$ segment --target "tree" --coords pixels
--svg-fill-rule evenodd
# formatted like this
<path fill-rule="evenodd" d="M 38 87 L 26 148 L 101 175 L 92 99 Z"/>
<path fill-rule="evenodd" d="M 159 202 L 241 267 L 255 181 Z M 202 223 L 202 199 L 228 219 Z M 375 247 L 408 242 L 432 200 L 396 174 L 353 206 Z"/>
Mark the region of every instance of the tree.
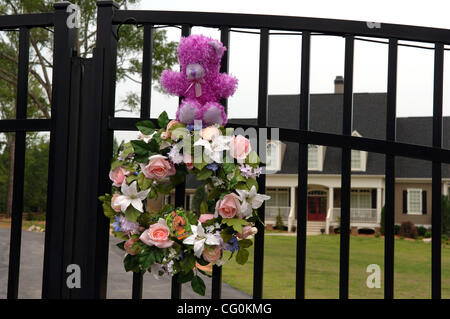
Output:
<path fill-rule="evenodd" d="M 32 118 L 51 118 L 50 110 L 52 91 L 52 85 L 51 81 L 52 67 L 53 31 L 47 28 L 32 28 L 30 32 L 30 57 L 28 104 L 27 117 Z M 18 32 L 14 31 L 0 32 L 0 118 L 6 119 L 15 117 L 18 53 Z M 117 66 L 117 81 L 129 80 L 140 83 L 141 65 L 140 58 L 142 54 L 143 38 L 143 29 L 130 25 L 121 25 L 120 30 L 120 38 L 118 43 Z M 96 1 L 90 0 L 72 0 L 73 3 L 79 6 L 81 14 L 79 34 L 77 46 L 79 55 L 85 58 L 91 55 L 95 46 L 96 34 Z M 177 62 L 176 49 L 177 43 L 168 41 L 165 30 L 155 29 L 153 41 L 153 80 L 157 80 L 164 69 L 170 68 Z M 0 15 L 49 12 L 53 12 L 53 1 L 47 0 L 0 0 Z M 6 212 L 11 214 L 14 155 L 14 134 L 6 134 L 5 138 L 0 141 L 0 145 L 4 145 L 8 155 L 9 170 Z M 130 92 L 119 104 L 118 110 L 133 112 L 138 105 L 138 96 Z M 140 0 L 123 0 L 118 3 L 124 9 L 137 4 Z"/>

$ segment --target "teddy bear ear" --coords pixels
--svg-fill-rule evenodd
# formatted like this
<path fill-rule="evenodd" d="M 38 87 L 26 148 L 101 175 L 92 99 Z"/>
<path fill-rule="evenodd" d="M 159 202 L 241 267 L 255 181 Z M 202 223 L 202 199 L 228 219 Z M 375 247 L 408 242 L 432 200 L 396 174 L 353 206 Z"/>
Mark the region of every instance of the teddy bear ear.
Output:
<path fill-rule="evenodd" d="M 219 42 L 214 40 L 212 40 L 207 44 L 214 48 L 214 49 L 217 55 L 219 55 L 223 54 L 224 49 L 223 45 Z"/>

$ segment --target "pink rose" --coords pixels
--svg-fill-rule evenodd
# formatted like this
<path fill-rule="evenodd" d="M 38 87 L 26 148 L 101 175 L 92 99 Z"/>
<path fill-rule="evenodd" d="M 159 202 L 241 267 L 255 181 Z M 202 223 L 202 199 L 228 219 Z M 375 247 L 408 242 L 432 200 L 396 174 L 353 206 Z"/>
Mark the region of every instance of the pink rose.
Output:
<path fill-rule="evenodd" d="M 242 229 L 242 233 L 238 233 L 237 236 L 240 239 L 245 239 L 256 234 L 258 231 L 256 227 L 250 226 L 244 226 Z"/>
<path fill-rule="evenodd" d="M 205 246 L 202 254 L 203 258 L 208 262 L 213 263 L 219 259 L 220 259 L 222 251 L 220 247 L 221 246 Z"/>
<path fill-rule="evenodd" d="M 169 237 L 170 231 L 164 219 L 160 218 L 158 222 L 154 224 L 150 225 L 149 229 L 145 230 L 141 235 L 139 239 L 143 242 L 149 246 L 155 246 L 159 248 L 167 248 L 172 246 L 174 242 L 168 239 Z"/>
<path fill-rule="evenodd" d="M 221 135 L 221 132 L 217 127 L 213 126 L 209 126 L 211 127 L 206 127 L 206 128 L 201 130 L 201 135 L 202 139 L 209 141 L 211 141 L 215 135 L 216 136 Z"/>
<path fill-rule="evenodd" d="M 249 140 L 243 136 L 242 135 L 238 135 L 233 137 L 231 142 L 230 145 L 230 154 L 231 156 L 239 161 L 243 162 L 251 151 L 251 145 Z"/>
<path fill-rule="evenodd" d="M 138 241 L 138 238 L 131 238 L 125 242 L 124 247 L 127 253 L 131 255 L 136 255 L 139 249 L 139 247 L 135 247 L 133 250 L 133 247 L 134 243 Z"/>
<path fill-rule="evenodd" d="M 198 220 L 199 222 L 204 223 L 209 220 L 214 218 L 214 214 L 201 214 Z"/>
<path fill-rule="evenodd" d="M 193 162 L 193 158 L 191 154 L 186 153 L 184 154 L 183 155 L 183 161 L 186 165 L 189 170 L 191 170 L 194 166 Z"/>
<path fill-rule="evenodd" d="M 166 128 L 167 136 L 167 137 L 171 137 L 171 133 L 173 133 L 169 131 L 171 127 L 172 127 L 177 124 L 181 124 L 181 122 L 175 120 L 171 120 L 168 124 Z"/>
<path fill-rule="evenodd" d="M 219 200 L 216 204 L 215 218 L 219 214 L 224 218 L 233 218 L 237 214 L 239 213 L 240 203 L 239 198 L 236 194 L 232 193 L 225 195 L 222 200 Z"/>
<path fill-rule="evenodd" d="M 116 199 L 122 194 L 114 194 L 111 199 L 111 206 L 114 211 L 119 212 L 121 211 L 121 205 L 118 205 L 115 203 Z"/>
<path fill-rule="evenodd" d="M 159 180 L 165 178 L 165 177 L 174 175 L 176 173 L 174 165 L 167 160 L 167 157 L 160 155 L 154 155 L 149 158 L 149 163 L 145 166 L 141 166 L 143 174 L 146 178 Z"/>
<path fill-rule="evenodd" d="M 109 176 L 109 177 L 113 182 L 113 186 L 120 187 L 121 187 L 122 184 L 124 180 L 130 173 L 122 166 L 116 168 L 112 171 L 110 171 Z"/>

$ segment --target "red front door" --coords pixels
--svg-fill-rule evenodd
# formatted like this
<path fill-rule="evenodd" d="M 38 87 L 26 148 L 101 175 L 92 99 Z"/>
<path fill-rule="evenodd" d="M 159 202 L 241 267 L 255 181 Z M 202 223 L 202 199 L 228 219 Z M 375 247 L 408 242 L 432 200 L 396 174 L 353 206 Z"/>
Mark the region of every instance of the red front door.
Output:
<path fill-rule="evenodd" d="M 326 213 L 327 199 L 326 197 L 318 196 L 308 196 L 308 220 L 311 221 L 325 221 L 326 217 Z"/>

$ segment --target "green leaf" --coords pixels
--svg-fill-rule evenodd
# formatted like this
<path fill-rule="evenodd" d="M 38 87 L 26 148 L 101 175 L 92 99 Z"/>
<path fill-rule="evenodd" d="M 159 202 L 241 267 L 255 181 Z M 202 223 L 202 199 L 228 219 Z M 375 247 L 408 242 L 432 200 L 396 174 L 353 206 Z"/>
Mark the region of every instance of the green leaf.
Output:
<path fill-rule="evenodd" d="M 124 260 L 124 265 L 125 269 L 127 272 L 130 271 L 138 272 L 139 270 L 139 255 L 133 255 L 127 254 Z"/>
<path fill-rule="evenodd" d="M 253 243 L 252 240 L 248 239 L 242 239 L 244 240 L 239 240 L 238 243 L 240 248 L 247 248 L 251 246 L 252 246 Z"/>
<path fill-rule="evenodd" d="M 128 220 L 132 222 L 136 222 L 138 217 L 140 216 L 141 212 L 136 209 L 131 205 L 129 205 L 125 212 L 125 216 Z"/>
<path fill-rule="evenodd" d="M 212 175 L 212 171 L 209 169 L 205 167 L 200 171 L 196 175 L 197 180 L 205 180 L 211 177 Z"/>
<path fill-rule="evenodd" d="M 255 151 L 251 151 L 248 155 L 246 159 L 245 158 L 245 163 L 251 165 L 249 166 L 255 167 L 259 166 L 260 162 L 260 161 L 259 157 Z"/>
<path fill-rule="evenodd" d="M 231 219 L 223 219 L 222 222 L 233 228 L 233 229 L 239 233 L 243 232 L 242 231 L 242 227 L 248 224 L 249 223 L 245 220 L 237 218 L 233 218 Z"/>
<path fill-rule="evenodd" d="M 233 163 L 223 163 L 223 169 L 226 175 L 227 174 L 232 173 L 234 170 L 236 165 Z"/>
<path fill-rule="evenodd" d="M 247 178 L 246 184 L 249 191 L 252 187 L 253 186 L 255 186 L 256 191 L 258 191 L 258 183 L 255 179 L 251 178 L 249 178 L 248 180 Z"/>
<path fill-rule="evenodd" d="M 189 253 L 185 253 L 181 262 L 182 271 L 185 273 L 193 269 L 195 266 L 196 259 L 195 256 Z"/>
<path fill-rule="evenodd" d="M 116 244 L 117 247 L 122 250 L 125 250 L 124 245 L 126 241 L 122 241 L 122 242 Z"/>
<path fill-rule="evenodd" d="M 116 212 L 112 209 L 111 204 L 112 203 L 108 202 L 105 201 L 102 206 L 103 207 L 104 215 L 109 218 L 111 218 L 115 216 Z"/>
<path fill-rule="evenodd" d="M 249 255 L 249 251 L 246 249 L 240 249 L 237 254 L 236 257 L 236 262 L 241 265 L 243 265 L 247 262 Z"/>
<path fill-rule="evenodd" d="M 155 256 L 154 251 L 150 249 L 151 250 L 147 250 L 139 257 L 139 261 L 143 269 L 147 269 L 152 265 L 154 264 L 155 260 Z"/>
<path fill-rule="evenodd" d="M 180 272 L 182 273 L 179 273 L 177 281 L 182 284 L 185 283 L 186 283 L 192 280 L 194 276 L 194 273 L 192 269 L 188 272 L 186 273 Z"/>
<path fill-rule="evenodd" d="M 196 225 L 198 224 L 198 220 L 197 216 L 193 213 L 189 213 L 187 214 L 186 215 L 188 220 L 191 225 Z"/>
<path fill-rule="evenodd" d="M 155 129 L 155 127 L 152 121 L 146 120 L 136 123 L 136 126 L 139 130 L 141 132 L 145 135 L 150 135 L 154 133 Z"/>
<path fill-rule="evenodd" d="M 111 167 L 110 170 L 112 171 L 118 167 L 122 166 L 124 163 L 124 162 L 119 160 L 115 160 L 111 163 Z"/>
<path fill-rule="evenodd" d="M 225 228 L 220 234 L 225 243 L 227 243 L 231 240 L 233 233 L 233 229 L 231 228 Z"/>
<path fill-rule="evenodd" d="M 138 176 L 134 175 L 131 175 L 126 178 L 127 184 L 129 184 L 138 179 Z"/>
<path fill-rule="evenodd" d="M 191 285 L 193 290 L 197 293 L 202 296 L 206 295 L 205 294 L 206 287 L 204 282 L 199 276 L 195 276 L 192 278 Z"/>
<path fill-rule="evenodd" d="M 169 122 L 169 119 L 167 114 L 166 111 L 165 111 L 161 113 L 158 118 L 158 124 L 160 128 L 166 128 Z"/>
<path fill-rule="evenodd" d="M 144 155 L 150 152 L 150 145 L 145 142 L 146 141 L 140 140 L 132 140 L 131 143 L 135 152 L 136 155 Z"/>
<path fill-rule="evenodd" d="M 200 205 L 200 214 L 207 214 L 208 212 L 208 206 L 206 202 L 204 201 L 202 201 Z"/>

